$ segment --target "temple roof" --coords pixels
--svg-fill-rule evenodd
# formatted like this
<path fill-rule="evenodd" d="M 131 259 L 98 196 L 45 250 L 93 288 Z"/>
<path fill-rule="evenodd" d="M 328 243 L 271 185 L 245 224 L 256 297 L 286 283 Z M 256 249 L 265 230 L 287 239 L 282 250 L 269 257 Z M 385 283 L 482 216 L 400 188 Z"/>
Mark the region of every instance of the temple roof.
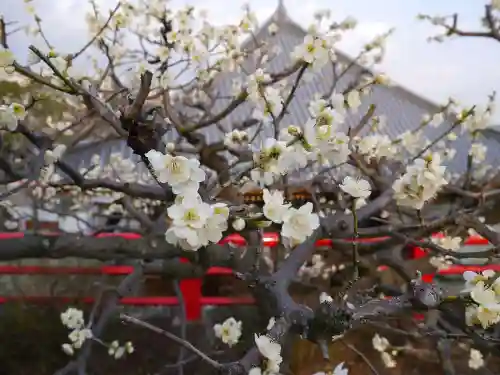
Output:
<path fill-rule="evenodd" d="M 393 139 L 404 132 L 418 127 L 424 115 L 439 111 L 439 106 L 401 86 L 393 83 L 389 86 L 375 85 L 369 95 L 365 97 L 357 113 L 349 113 L 340 130 L 346 131 L 357 124 L 373 103 L 376 107 L 375 114 L 387 117 L 387 126 L 376 131 L 380 134 L 385 134 Z M 243 44 L 242 49 L 247 48 L 257 41 L 265 41 L 279 52 L 266 63 L 265 70 L 278 73 L 293 64 L 291 53 L 295 47 L 302 42 L 307 33 L 301 26 L 291 19 L 282 0 L 280 0 L 274 13 L 263 23 L 255 34 L 255 39 L 249 37 Z M 308 105 L 315 95 L 328 93 L 335 77 L 332 64 L 328 64 L 308 81 L 300 84 L 281 124 L 282 127 L 304 124 L 309 118 Z M 209 143 L 221 140 L 225 132 L 230 131 L 235 124 L 240 124 L 251 117 L 254 108 L 251 102 L 246 101 L 238 107 L 228 116 L 218 123 L 201 130 Z M 212 113 L 217 114 L 232 101 L 232 86 L 234 81 L 244 79 L 247 74 L 240 72 L 223 72 L 216 77 L 213 84 L 217 97 Z M 371 73 L 370 70 L 355 63 L 353 59 L 341 51 L 336 51 L 338 63 L 352 66 L 337 82 L 336 91 L 341 92 L 361 74 Z M 457 151 L 455 158 L 448 162 L 448 169 L 455 173 L 464 173 L 471 141 L 469 134 L 463 133 L 452 144 Z M 498 137 L 490 137 L 480 136 L 480 141 L 488 147 L 487 160 L 488 165 L 498 165 L 500 160 L 500 146 Z M 97 150 L 88 149 L 85 153 L 100 153 L 104 158 L 114 151 L 124 152 L 124 157 L 130 157 L 131 153 L 125 143 L 120 141 L 113 141 L 108 144 L 100 144 Z M 446 122 L 436 128 L 428 126 L 423 129 L 424 136 L 432 142 L 452 125 Z M 275 135 L 272 126 L 265 127 L 255 142 L 259 142 L 264 138 Z M 252 61 L 245 61 L 245 69 L 249 75 L 255 70 Z M 278 26 L 278 31 L 274 34 L 269 33 L 269 26 L 274 23 Z M 366 126 L 360 135 L 366 134 L 370 131 Z M 293 82 L 295 75 L 288 77 L 288 82 Z M 248 132 L 253 135 L 252 128 Z"/>

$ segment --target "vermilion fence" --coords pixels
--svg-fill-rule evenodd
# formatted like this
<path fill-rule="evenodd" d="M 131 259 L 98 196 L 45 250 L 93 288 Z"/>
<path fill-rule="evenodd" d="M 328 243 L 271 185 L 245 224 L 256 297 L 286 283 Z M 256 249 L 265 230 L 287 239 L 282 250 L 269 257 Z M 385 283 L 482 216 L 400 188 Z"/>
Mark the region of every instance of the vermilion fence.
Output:
<path fill-rule="evenodd" d="M 180 283 L 180 288 L 185 306 L 187 319 L 191 321 L 200 319 L 204 306 L 211 305 L 219 306 L 251 304 L 255 301 L 249 297 L 218 297 L 202 295 L 202 288 L 203 278 L 183 279 Z M 113 265 L 108 265 L 97 267 L 38 266 L 0 265 L 0 275 L 105 275 L 122 276 L 130 274 L 133 270 L 133 266 Z M 120 301 L 123 305 L 146 306 L 175 306 L 179 304 L 178 298 L 162 296 L 149 296 L 147 297 L 126 297 Z M 489 265 L 484 267 L 455 265 L 436 273 L 440 275 L 460 275 L 466 270 L 480 271 L 486 269 L 492 269 L 500 271 L 500 265 Z M 73 301 L 74 297 L 48 297 L 42 296 L 0 297 L 0 303 L 15 300 L 22 300 L 36 303 L 56 300 Z M 142 237 L 136 233 L 101 233 L 95 237 L 101 238 L 108 237 L 119 237 L 134 241 Z M 263 246 L 272 247 L 279 245 L 279 235 L 275 233 L 266 233 L 263 238 Z M 206 276 L 213 276 L 232 275 L 233 271 L 227 268 L 219 267 L 213 267 L 207 270 Z M 238 246 L 245 246 L 245 239 L 237 234 L 233 234 L 221 240 L 221 244 L 230 242 Z M 471 236 L 463 244 L 467 246 L 486 245 L 490 242 L 478 236 Z M 9 239 L 24 238 L 24 232 L 14 232 L 10 233 L 0 233 L 0 240 Z M 411 252 L 411 258 L 420 258 L 427 255 L 424 248 L 414 247 Z M 332 241 L 328 239 L 323 239 L 316 242 L 316 247 L 332 247 Z M 360 242 L 375 242 L 384 240 L 388 237 L 361 239 Z M 90 297 L 84 297 L 77 300 L 87 303 L 91 303 L 95 300 Z M 424 275 L 424 280 L 430 282 L 436 274 Z"/>

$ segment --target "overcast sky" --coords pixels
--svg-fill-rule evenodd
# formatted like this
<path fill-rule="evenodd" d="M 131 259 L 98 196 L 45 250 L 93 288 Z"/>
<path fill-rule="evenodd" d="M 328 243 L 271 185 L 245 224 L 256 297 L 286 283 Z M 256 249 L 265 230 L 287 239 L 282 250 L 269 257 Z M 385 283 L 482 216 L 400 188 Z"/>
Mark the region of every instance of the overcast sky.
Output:
<path fill-rule="evenodd" d="M 500 42 L 487 39 L 459 38 L 440 44 L 426 42 L 427 37 L 436 33 L 436 29 L 416 20 L 416 14 L 421 13 L 436 15 L 459 14 L 459 24 L 465 29 L 478 29 L 480 17 L 487 1 L 478 0 L 294 0 L 284 0 L 291 18 L 304 26 L 310 25 L 315 10 L 329 8 L 335 20 L 341 20 L 350 14 L 360 22 L 357 31 L 340 44 L 339 48 L 352 55 L 358 52 L 361 45 L 373 36 L 395 26 L 396 32 L 389 40 L 386 58 L 381 67 L 395 81 L 411 90 L 437 102 L 443 102 L 451 95 L 464 103 L 484 103 L 487 95 L 500 87 L 500 70 L 497 64 L 500 60 Z M 87 32 L 83 17 L 88 7 L 85 0 L 34 0 L 33 3 L 42 19 L 49 40 L 60 50 L 67 52 L 75 52 L 85 43 Z M 168 3 L 174 8 L 188 4 L 209 10 L 212 22 L 220 24 L 235 22 L 242 13 L 241 6 L 248 1 L 262 22 L 275 11 L 278 0 L 193 0 L 189 1 L 175 0 Z M 8 22 L 15 20 L 25 23 L 30 19 L 25 13 L 23 0 L 0 0 L 0 12 Z M 10 47 L 21 56 L 26 51 L 29 41 L 21 33 L 10 40 Z M 113 6 L 117 0 L 97 0 L 97 2 Z"/>

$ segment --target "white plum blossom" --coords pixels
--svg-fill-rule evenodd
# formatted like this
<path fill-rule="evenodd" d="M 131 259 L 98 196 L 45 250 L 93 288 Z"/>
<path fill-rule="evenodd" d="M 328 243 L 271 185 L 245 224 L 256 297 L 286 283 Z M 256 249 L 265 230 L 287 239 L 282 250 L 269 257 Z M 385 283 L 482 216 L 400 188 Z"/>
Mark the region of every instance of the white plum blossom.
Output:
<path fill-rule="evenodd" d="M 5 128 L 11 131 L 15 131 L 18 125 L 18 121 L 24 119 L 26 115 L 26 111 L 23 105 L 17 103 L 13 103 L 8 106 L 4 105 L 0 105 L 0 129 Z"/>
<path fill-rule="evenodd" d="M 269 320 L 268 324 L 266 328 L 267 331 L 271 330 L 274 326 L 276 322 L 276 321 L 275 317 L 271 317 Z"/>
<path fill-rule="evenodd" d="M 196 250 L 211 243 L 218 243 L 222 238 L 223 234 L 228 228 L 229 209 L 225 203 L 217 203 L 210 205 L 202 201 L 201 197 L 197 194 L 183 196 L 177 196 L 174 204 L 167 209 L 167 213 L 172 221 L 171 227 L 166 231 L 165 236 L 167 242 L 179 246 L 185 250 Z"/>
<path fill-rule="evenodd" d="M 320 303 L 331 303 L 333 302 L 333 298 L 331 296 L 324 292 L 322 292 L 319 297 Z"/>
<path fill-rule="evenodd" d="M 238 343 L 240 337 L 242 333 L 242 321 L 237 321 L 232 317 L 227 319 L 221 324 L 214 325 L 215 336 L 220 339 L 224 343 L 231 347 Z"/>
<path fill-rule="evenodd" d="M 173 156 L 169 154 L 163 154 L 155 150 L 151 150 L 146 155 L 155 171 L 160 182 L 169 184 L 172 188 L 173 194 L 181 194 L 187 191 L 198 191 L 200 182 L 204 181 L 206 176 L 204 171 L 200 168 L 200 164 L 198 160 L 193 158 L 189 159 L 183 156 Z"/>
<path fill-rule="evenodd" d="M 85 323 L 84 318 L 83 311 L 75 308 L 69 307 L 65 312 L 61 313 L 60 317 L 63 325 L 70 329 L 79 329 L 83 327 Z"/>
<path fill-rule="evenodd" d="M 281 354 L 281 345 L 269 337 L 265 335 L 255 335 L 255 342 L 259 351 L 262 356 L 266 358 L 267 362 L 267 366 L 266 371 L 273 373 L 279 373 L 279 367 L 283 360 Z"/>
<path fill-rule="evenodd" d="M 93 337 L 92 332 L 89 328 L 83 328 L 81 329 L 74 329 L 68 336 L 68 337 L 72 343 L 72 344 L 75 349 L 80 349 L 86 340 L 91 338 Z"/>
<path fill-rule="evenodd" d="M 343 181 L 340 187 L 344 192 L 350 195 L 355 198 L 360 198 L 364 199 L 368 198 L 371 194 L 371 187 L 370 183 L 366 180 L 362 179 L 358 179 L 348 176 L 346 176 Z"/>
<path fill-rule="evenodd" d="M 468 364 L 469 367 L 476 370 L 484 366 L 484 361 L 482 353 L 479 350 L 472 348 L 470 350 L 470 355 L 469 359 Z"/>
<path fill-rule="evenodd" d="M 464 291 L 469 291 L 479 282 L 483 282 L 488 280 L 495 276 L 495 271 L 494 271 L 490 269 L 487 269 L 479 273 L 477 273 L 473 271 L 468 270 L 463 273 L 463 277 L 465 281 L 466 282 Z"/>
<path fill-rule="evenodd" d="M 241 231 L 245 228 L 246 224 L 245 220 L 241 218 L 238 218 L 232 222 L 232 225 L 233 229 L 237 231 Z"/>
<path fill-rule="evenodd" d="M 393 357 L 390 353 L 384 351 L 384 352 L 381 353 L 381 358 L 384 364 L 387 368 L 395 368 L 397 364 L 397 363 Z"/>
<path fill-rule="evenodd" d="M 375 334 L 373 338 L 372 339 L 372 344 L 374 349 L 380 352 L 385 352 L 390 347 L 390 343 L 389 342 L 386 338 L 379 335 L 380 334 Z"/>
<path fill-rule="evenodd" d="M 479 281 L 473 288 L 470 292 L 470 295 L 473 301 L 477 303 L 479 307 L 478 308 L 477 317 L 483 326 L 485 328 L 500 321 L 500 302 L 498 297 L 495 291 L 491 288 L 486 286 L 486 285 L 483 281 Z"/>
<path fill-rule="evenodd" d="M 448 183 L 444 176 L 446 167 L 440 165 L 441 158 L 438 153 L 433 153 L 422 159 L 418 159 L 411 165 L 407 167 L 406 173 L 394 182 L 393 187 L 395 198 L 399 205 L 412 207 L 416 209 L 421 209 L 425 203 L 434 198 L 443 185 Z"/>
<path fill-rule="evenodd" d="M 461 246 L 462 238 L 460 237 L 445 236 L 443 237 L 432 237 L 431 240 L 434 243 L 445 249 L 455 251 L 459 250 Z"/>
<path fill-rule="evenodd" d="M 61 345 L 63 352 L 70 356 L 74 355 L 75 352 L 73 346 L 71 344 L 65 343 Z"/>
<path fill-rule="evenodd" d="M 347 98 L 346 98 L 348 106 L 351 110 L 356 111 L 361 105 L 361 99 L 360 94 L 358 90 L 352 90 L 347 94 Z"/>
<path fill-rule="evenodd" d="M 248 146 L 249 138 L 248 133 L 244 131 L 237 130 L 233 130 L 225 135 L 224 142 L 225 145 L 230 148 L 238 148 L 244 146 Z"/>
<path fill-rule="evenodd" d="M 49 165 L 54 163 L 61 158 L 64 153 L 66 150 L 67 146 L 63 144 L 58 144 L 51 150 L 46 150 L 44 155 L 44 159 L 45 163 Z"/>
<path fill-rule="evenodd" d="M 390 138 L 386 135 L 373 134 L 362 137 L 355 137 L 354 141 L 358 151 L 369 161 L 373 158 L 374 159 L 389 158 L 396 156 L 398 150 Z"/>
<path fill-rule="evenodd" d="M 306 35 L 302 44 L 295 47 L 295 49 L 292 53 L 293 58 L 302 60 L 310 64 L 314 64 L 318 68 L 325 65 L 329 59 L 329 49 L 325 40 L 311 35 Z"/>
<path fill-rule="evenodd" d="M 209 205 L 196 199 L 190 199 L 184 198 L 181 203 L 176 203 L 168 208 L 167 212 L 169 217 L 172 219 L 172 232 L 179 238 L 186 240 L 189 245 L 196 249 L 202 246 L 203 241 L 200 238 L 200 234 L 201 230 L 205 225 L 211 213 L 211 210 Z"/>
<path fill-rule="evenodd" d="M 285 204 L 283 192 L 277 190 L 271 192 L 267 189 L 263 189 L 263 197 L 264 203 L 263 212 L 266 218 L 267 218 L 275 223 L 282 223 L 285 214 L 291 206 L 289 203 Z"/>
<path fill-rule="evenodd" d="M 253 156 L 254 161 L 258 167 L 251 172 L 251 179 L 264 185 L 268 185 L 272 184 L 274 180 L 274 176 L 279 176 L 286 173 L 286 167 L 290 164 L 285 160 L 287 147 L 286 142 L 280 141 L 273 138 L 266 138 L 262 143 L 260 148 Z"/>
<path fill-rule="evenodd" d="M 257 106 L 253 113 L 254 117 L 261 120 L 268 120 L 279 115 L 283 108 L 283 100 L 278 90 L 270 86 L 266 86 L 263 90 L 258 92 L 259 96 L 253 100 Z M 250 100 L 253 96 L 249 96 Z"/>
<path fill-rule="evenodd" d="M 491 270 L 486 270 L 481 273 L 477 273 L 470 271 L 464 272 L 464 278 L 466 282 L 465 288 L 461 293 L 469 293 L 471 299 L 473 303 L 466 306 L 466 323 L 471 326 L 476 325 L 480 325 L 485 329 L 500 322 L 500 278 L 493 280 L 495 272 Z"/>
<path fill-rule="evenodd" d="M 486 160 L 487 147 L 484 145 L 480 143 L 475 143 L 471 145 L 471 148 L 469 153 L 473 158 L 475 163 L 476 162 L 482 162 Z"/>
<path fill-rule="evenodd" d="M 283 217 L 283 224 L 281 232 L 282 236 L 290 239 L 296 243 L 300 243 L 306 240 L 320 225 L 319 216 L 315 213 L 313 213 L 313 205 L 309 201 L 298 209 L 291 207 L 287 210 Z"/>

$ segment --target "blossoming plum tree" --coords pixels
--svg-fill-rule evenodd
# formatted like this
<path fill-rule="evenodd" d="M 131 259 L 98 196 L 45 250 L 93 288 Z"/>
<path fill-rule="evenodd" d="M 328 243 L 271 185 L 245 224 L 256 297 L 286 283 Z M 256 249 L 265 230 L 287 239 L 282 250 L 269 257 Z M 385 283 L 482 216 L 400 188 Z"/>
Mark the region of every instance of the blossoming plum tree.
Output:
<path fill-rule="evenodd" d="M 29 115 L 31 106 L 41 98 L 41 92 L 30 93 L 22 103 L 0 98 L 2 204 L 15 212 L 15 195 L 30 196 L 39 208 L 56 211 L 63 192 L 72 200 L 72 211 L 90 210 L 97 196 L 109 196 L 114 202 L 109 211 L 119 210 L 140 223 L 143 239 L 126 243 L 69 233 L 50 241 L 37 231 L 23 238 L 2 241 L 0 259 L 67 256 L 105 260 L 126 257 L 136 260 L 133 273 L 119 285 L 117 295 L 125 295 L 144 275 L 152 258 L 175 263 L 179 257 L 189 258 L 194 269 L 203 270 L 215 264 L 233 267 L 240 278 L 248 283 L 267 327 L 255 330 L 255 344 L 238 362 L 218 363 L 185 340 L 128 315 L 120 315 L 123 320 L 169 337 L 224 374 L 278 374 L 283 363 L 282 342 L 290 333 L 317 344 L 328 360 L 328 343 L 355 327 L 391 316 L 403 316 L 419 310 L 432 317 L 414 329 L 414 337 L 433 337 L 445 373 L 455 373 L 448 348 L 451 340 L 462 340 L 470 350 L 469 367 L 477 369 L 485 365 L 481 352 L 497 353 L 497 324 L 500 320 L 500 279 L 492 270 L 466 274 L 463 292 L 453 295 L 411 273 L 401 257 L 392 257 L 409 243 L 427 248 L 435 261 L 446 258 L 447 262 L 478 255 L 458 251 L 463 233 L 472 228 L 495 246 L 480 255 L 492 260 L 499 255 L 500 237 L 479 219 L 499 195 L 498 189 L 481 189 L 489 175 L 484 173 L 485 146 L 479 142 L 479 131 L 485 129 L 493 113 L 494 95 L 485 106 L 461 107 L 452 100 L 394 139 L 376 132 L 387 120 L 371 106 L 347 132 L 341 129 L 348 116 L 359 113 L 373 86 L 391 84 L 386 76 L 368 71 L 341 91 L 335 79 L 328 93 L 319 93 L 307 104 L 310 119 L 302 124 L 281 126 L 298 87 L 329 63 L 340 77 L 350 68 L 336 64 L 335 46 L 345 32 L 355 27 L 354 19 L 332 22 L 328 12 L 320 11 L 303 42 L 292 51 L 292 64 L 281 72 L 270 71 L 266 63 L 278 53 L 270 44 L 256 40 L 252 47 L 243 47 L 241 36 L 254 37 L 258 21 L 247 7 L 239 23 L 217 27 L 209 22 L 206 13 L 189 6 L 174 12 L 164 1 L 120 1 L 108 15 L 93 1 L 87 18 L 90 34 L 89 42 L 72 53 L 63 55 L 46 38 L 39 18 L 24 30 L 45 43 L 44 47 L 29 46 L 29 60 L 23 65 L 12 52 L 9 37 L 14 31 L 6 21 L 0 21 L 0 69 L 11 76 L 21 76 L 46 88 L 43 94 L 64 96 L 80 113 L 58 124 Z M 67 354 L 78 356 L 57 374 L 84 373 L 94 343 L 105 345 L 112 357 L 119 358 L 134 351 L 133 343 L 103 342 L 100 337 L 107 321 L 115 315 L 118 298 L 114 298 L 97 320 L 92 315 L 87 325 L 82 312 L 69 306 L 60 319 L 71 332 L 62 347 Z M 114 154 L 105 166 L 95 156 L 91 167 L 80 170 L 64 159 L 78 141 L 61 143 L 61 136 L 94 120 L 123 140 L 142 161 L 138 164 Z M 288 287 L 302 277 L 328 277 L 336 268 L 314 252 L 316 240 L 327 237 L 347 256 L 352 274 L 337 297 L 323 293 L 316 307 L 294 301 Z M 389 266 L 405 277 L 406 285 L 392 297 L 380 298 L 385 289 L 378 284 L 364 291 L 354 288 L 360 277 L 359 267 L 378 262 Z M 485 32 L 460 31 L 455 15 L 450 25 L 444 17 L 419 16 L 446 30 L 444 35 L 433 38 L 439 41 L 451 35 L 500 38 L 498 0 L 486 6 Z M 262 249 L 262 231 L 271 226 L 278 229 L 287 254 L 269 273 L 259 267 L 259 258 L 269 257 Z M 297 207 L 287 200 L 288 175 L 309 169 L 319 171 L 306 183 L 313 200 Z M 472 139 L 465 175 L 452 176 L 445 163 L 454 156 L 453 141 L 464 134 Z M 244 80 L 234 83 L 230 104 L 216 111 L 214 83 L 221 72 L 240 72 Z M 397 366 L 396 354 L 419 350 L 410 346 L 396 347 L 378 333 L 372 342 L 388 369 Z M 238 344 L 243 323 L 230 318 L 214 327 L 215 336 L 230 347 Z M 383 57 L 386 34 L 375 37 L 356 58 L 359 64 L 376 65 Z M 252 184 L 263 189 L 264 208 L 243 204 L 238 194 L 222 194 Z M 253 110 L 246 120 L 225 129 L 218 124 L 244 103 L 251 103 Z M 449 199 L 449 215 L 435 218 L 425 210 L 446 194 Z M 218 242 L 233 230 L 242 233 L 248 244 L 242 249 Z M 432 141 L 421 137 L 424 127 L 441 127 L 446 119 L 452 124 Z M 218 126 L 224 133 L 219 142 L 208 143 L 204 130 Z M 30 143 L 30 147 L 12 147 L 7 141 L 12 134 L 21 135 Z M 359 222 L 379 214 L 379 227 L 363 229 Z M 323 373 L 348 374 L 342 363 L 329 364 Z M 338 198 L 326 203 L 320 196 L 326 185 Z M 384 239 L 374 244 L 363 244 L 357 239 L 384 235 Z M 47 121 L 46 131 L 34 131 L 33 122 Z M 425 241 L 435 232 L 445 233 L 444 238 Z M 263 128 L 271 129 L 275 136 L 260 137 Z M 245 64 L 251 58 L 257 66 L 249 72 Z M 29 12 L 36 13 L 31 1 L 25 1 Z M 271 24 L 268 33 L 276 33 L 277 25 Z M 172 278 L 183 278 L 172 269 Z M 465 314 L 456 313 L 465 305 Z M 325 186 L 323 176 L 331 176 Z"/>

